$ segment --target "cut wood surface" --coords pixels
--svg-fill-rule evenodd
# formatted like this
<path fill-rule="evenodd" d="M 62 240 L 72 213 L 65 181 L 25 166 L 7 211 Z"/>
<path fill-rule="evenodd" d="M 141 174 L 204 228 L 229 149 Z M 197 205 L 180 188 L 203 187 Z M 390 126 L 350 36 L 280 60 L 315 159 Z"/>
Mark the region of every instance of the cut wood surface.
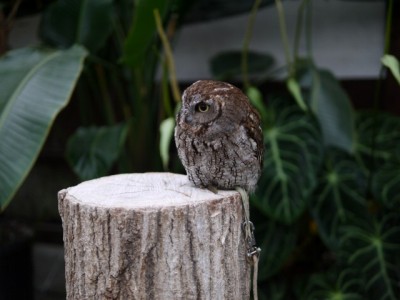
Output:
<path fill-rule="evenodd" d="M 235 191 L 220 191 L 216 194 L 210 191 L 193 187 L 188 181 L 186 176 L 168 173 L 147 173 L 143 174 L 126 174 L 111 176 L 85 182 L 59 192 L 59 209 L 63 224 L 66 268 L 66 281 L 67 299 L 238 299 L 249 299 L 250 291 L 250 267 L 246 259 L 246 249 L 241 224 L 243 220 L 243 213 L 240 195 Z"/>

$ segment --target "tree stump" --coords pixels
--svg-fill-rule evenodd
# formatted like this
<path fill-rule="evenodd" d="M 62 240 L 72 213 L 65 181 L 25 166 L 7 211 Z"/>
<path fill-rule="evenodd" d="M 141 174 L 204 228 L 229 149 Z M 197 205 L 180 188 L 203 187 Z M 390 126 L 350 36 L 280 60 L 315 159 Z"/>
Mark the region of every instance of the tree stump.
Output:
<path fill-rule="evenodd" d="M 65 253 L 67 299 L 221 299 L 250 299 L 250 267 L 246 257 L 246 249 L 242 229 L 243 213 L 240 195 L 235 191 L 219 191 L 215 194 L 207 190 L 193 187 L 188 181 L 186 176 L 167 173 L 147 173 L 143 174 L 127 174 L 111 176 L 85 182 L 59 192 L 59 209 L 63 224 Z"/>

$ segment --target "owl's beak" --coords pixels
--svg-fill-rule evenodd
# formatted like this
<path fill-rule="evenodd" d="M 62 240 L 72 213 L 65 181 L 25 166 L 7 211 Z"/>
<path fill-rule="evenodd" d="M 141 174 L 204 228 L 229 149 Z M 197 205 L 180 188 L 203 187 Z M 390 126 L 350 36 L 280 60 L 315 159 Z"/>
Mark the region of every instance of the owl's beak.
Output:
<path fill-rule="evenodd" d="M 193 116 L 191 114 L 187 114 L 184 119 L 185 121 L 185 123 L 190 124 L 193 122 Z"/>

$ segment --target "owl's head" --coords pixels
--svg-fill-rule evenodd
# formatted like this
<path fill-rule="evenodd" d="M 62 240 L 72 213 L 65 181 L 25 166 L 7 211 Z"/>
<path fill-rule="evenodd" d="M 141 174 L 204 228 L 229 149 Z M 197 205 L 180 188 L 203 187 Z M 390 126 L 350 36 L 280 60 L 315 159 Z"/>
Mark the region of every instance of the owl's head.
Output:
<path fill-rule="evenodd" d="M 182 98 L 182 106 L 177 118 L 179 125 L 183 127 L 192 129 L 194 131 L 198 132 L 205 128 L 210 129 L 212 124 L 213 131 L 218 131 L 223 124 L 225 130 L 229 129 L 230 126 L 234 126 L 241 119 L 243 112 L 241 105 L 249 105 L 247 98 L 239 89 L 232 85 L 224 82 L 208 80 L 199 80 L 187 88 L 184 92 Z"/>

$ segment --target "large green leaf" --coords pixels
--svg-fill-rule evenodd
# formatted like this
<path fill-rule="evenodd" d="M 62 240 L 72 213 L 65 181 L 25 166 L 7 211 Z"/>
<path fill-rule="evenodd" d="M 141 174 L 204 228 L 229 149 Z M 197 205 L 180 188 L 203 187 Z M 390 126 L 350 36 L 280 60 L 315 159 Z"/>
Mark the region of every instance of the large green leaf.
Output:
<path fill-rule="evenodd" d="M 397 160 L 386 164 L 379 168 L 374 174 L 372 182 L 372 191 L 374 196 L 376 200 L 380 201 L 386 208 L 396 210 L 400 213 L 400 164 Z"/>
<path fill-rule="evenodd" d="M 260 300 L 280 300 L 291 299 L 289 296 L 291 293 L 290 287 L 284 281 L 280 280 L 271 280 L 273 281 L 268 281 L 265 287 L 259 288 L 258 292 Z"/>
<path fill-rule="evenodd" d="M 256 222 L 257 225 L 256 230 L 257 244 L 261 247 L 261 252 L 259 266 L 258 280 L 263 281 L 279 272 L 286 262 L 294 249 L 296 245 L 298 231 L 294 226 L 282 224 L 271 220 L 267 220 L 262 223 Z"/>
<path fill-rule="evenodd" d="M 128 36 L 125 42 L 122 60 L 123 62 L 132 67 L 139 67 L 146 61 L 145 59 L 148 51 L 153 51 L 156 49 L 149 49 L 156 35 L 156 25 L 154 17 L 154 10 L 158 9 L 162 18 L 167 11 L 168 6 L 172 2 L 165 0 L 138 0 L 136 2 L 133 20 Z"/>
<path fill-rule="evenodd" d="M 86 180 L 95 178 L 106 175 L 108 173 L 118 157 L 123 144 L 127 136 L 128 128 L 127 123 L 113 126 L 79 128 L 68 142 L 67 149 L 67 159 L 74 171 L 79 176 L 81 180 Z"/>
<path fill-rule="evenodd" d="M 211 72 L 214 77 L 219 80 L 227 80 L 237 78 L 241 76 L 243 72 L 242 65 L 242 51 L 237 51 L 232 50 L 228 51 L 221 52 L 211 58 L 210 63 Z M 271 55 L 257 52 L 253 51 L 249 51 L 247 55 L 248 65 L 248 72 L 250 76 L 258 75 L 266 72 L 270 70 L 273 65 L 274 61 Z"/>
<path fill-rule="evenodd" d="M 357 269 L 359 274 L 363 277 L 368 295 L 368 299 L 395 300 L 400 294 L 400 289 L 398 283 L 400 279 L 398 270 L 400 268 L 398 256 L 400 252 L 400 221 L 399 214 L 385 214 L 381 219 L 361 219 L 354 223 L 343 228 L 343 233 L 341 247 L 343 251 L 343 257 L 346 258 L 348 264 Z"/>
<path fill-rule="evenodd" d="M 306 295 L 302 299 L 309 300 L 317 300 L 321 299 L 328 300 L 361 300 L 365 299 L 363 296 L 363 284 L 356 271 L 348 268 L 343 269 L 345 270 L 337 271 L 333 270 L 323 274 L 316 274 L 310 278 L 306 291 Z"/>
<path fill-rule="evenodd" d="M 309 199 L 316 185 L 316 177 L 322 158 L 322 139 L 319 127 L 314 117 L 304 112 L 296 105 L 282 98 L 276 98 L 271 101 L 269 107 L 269 119 L 267 123 L 270 127 L 264 129 L 265 152 L 263 172 L 259 182 L 258 196 L 259 204 L 265 211 L 269 215 L 274 219 L 287 223 L 291 223 L 297 219 L 304 211 L 308 204 Z"/>
<path fill-rule="evenodd" d="M 50 5 L 43 15 L 40 26 L 40 35 L 43 40 L 51 45 L 59 47 L 68 47 L 74 44 L 82 44 L 92 52 L 96 51 L 103 46 L 112 29 L 113 7 L 113 0 L 58 0 Z"/>
<path fill-rule="evenodd" d="M 307 95 L 304 99 L 308 99 L 308 104 L 317 117 L 323 133 L 325 145 L 340 148 L 350 153 L 354 150 L 355 133 L 354 126 L 354 112 L 349 98 L 344 90 L 340 85 L 338 81 L 330 71 L 316 68 L 312 62 L 303 62 L 299 70 L 299 79 L 300 85 L 304 88 Z"/>
<path fill-rule="evenodd" d="M 400 118 L 386 113 L 378 112 L 363 112 L 356 115 L 356 131 L 357 135 L 355 152 L 362 165 L 367 169 L 373 169 L 380 165 L 391 163 L 400 150 Z"/>
<path fill-rule="evenodd" d="M 367 193 L 367 180 L 364 172 L 351 156 L 339 149 L 329 149 L 326 154 L 324 165 L 318 186 L 312 199 L 311 208 L 313 215 L 317 222 L 319 232 L 325 244 L 333 250 L 337 250 L 339 246 L 339 227 L 348 223 L 356 216 L 364 215 L 368 212 L 365 197 Z"/>
<path fill-rule="evenodd" d="M 68 50 L 60 51 L 32 48 L 26 48 L 9 52 L 0 61 L 0 149 L 0 208 L 4 209 L 13 196 L 33 165 L 45 140 L 55 118 L 60 111 L 68 102 L 80 73 L 86 52 L 82 47 L 75 46 Z"/>

